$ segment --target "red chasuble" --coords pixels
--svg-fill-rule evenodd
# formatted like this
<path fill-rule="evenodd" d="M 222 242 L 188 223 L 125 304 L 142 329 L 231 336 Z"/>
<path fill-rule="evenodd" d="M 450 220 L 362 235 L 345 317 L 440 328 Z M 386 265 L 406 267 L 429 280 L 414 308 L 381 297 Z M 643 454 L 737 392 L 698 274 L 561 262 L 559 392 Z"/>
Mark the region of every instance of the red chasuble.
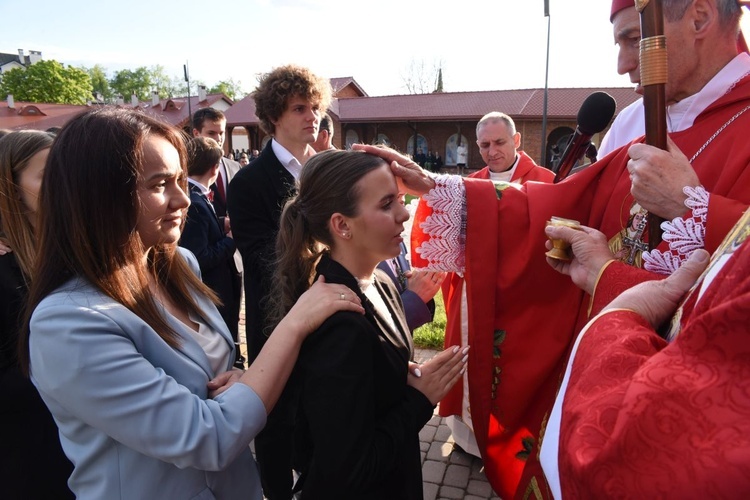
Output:
<path fill-rule="evenodd" d="M 445 346 L 460 345 L 462 340 L 461 333 L 461 298 L 464 281 L 462 277 L 455 273 L 449 273 L 443 282 L 442 288 L 447 320 L 445 335 Z M 528 181 L 552 182 L 554 178 L 554 173 L 546 168 L 539 166 L 524 151 L 518 151 L 519 157 L 518 163 L 512 177 L 511 182 L 522 184 Z M 462 415 L 463 386 L 458 382 L 440 403 L 439 412 L 440 416 Z M 490 179 L 489 166 L 471 174 L 466 177 L 480 179 Z"/>
<path fill-rule="evenodd" d="M 559 448 L 559 475 L 564 498 L 742 498 L 750 493 L 750 323 L 750 244 L 745 243 L 724 266 L 692 310 L 675 341 L 667 345 L 637 313 L 620 310 L 606 313 L 593 323 L 582 337 L 572 367 L 567 391 L 564 396 Z"/>
<path fill-rule="evenodd" d="M 538 439 L 546 417 L 552 406 L 572 342 L 587 320 L 588 298 L 567 277 L 554 271 L 545 261 L 545 225 L 551 216 L 569 218 L 598 229 L 610 239 L 626 225 L 633 200 L 630 194 L 630 181 L 626 167 L 628 159 L 627 147 L 615 151 L 590 167 L 558 184 L 526 183 L 522 189 L 496 189 L 493 183 L 477 179 L 465 179 L 467 216 L 465 253 L 470 342 L 469 365 L 470 399 L 474 429 L 489 480 L 502 499 L 529 494 L 533 497 L 545 489 L 542 473 L 528 473 L 524 483 L 519 485 L 528 459 L 538 453 Z M 691 128 L 670 136 L 689 159 L 703 148 L 692 164 L 710 196 L 706 238 L 707 250 L 714 250 L 750 202 L 750 142 L 746 138 L 750 123 L 750 79 L 745 77 L 727 94 L 719 99 L 698 117 Z M 427 267 L 416 251 L 411 254 L 416 267 Z"/>

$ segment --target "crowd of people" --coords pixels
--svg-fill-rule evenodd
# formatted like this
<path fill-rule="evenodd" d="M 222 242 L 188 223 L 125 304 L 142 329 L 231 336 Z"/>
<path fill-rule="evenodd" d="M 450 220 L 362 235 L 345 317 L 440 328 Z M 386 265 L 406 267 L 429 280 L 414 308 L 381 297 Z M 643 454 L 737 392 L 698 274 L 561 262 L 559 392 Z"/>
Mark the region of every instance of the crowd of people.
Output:
<path fill-rule="evenodd" d="M 236 149 L 228 153 L 227 157 L 235 161 L 240 162 L 244 166 L 248 164 L 259 156 L 259 152 L 257 149 L 249 150 L 243 149 Z"/>
<path fill-rule="evenodd" d="M 750 301 L 750 143 L 743 138 L 750 109 L 750 56 L 742 48 L 738 0 L 674 0 L 662 2 L 669 63 L 665 93 L 669 135 L 667 151 L 644 143 L 644 102 L 638 101 L 618 116 L 600 147 L 600 160 L 559 183 L 521 149 L 522 139 L 510 115 L 491 110 L 476 123 L 477 149 L 487 167 L 468 176 L 440 174 L 440 155 L 419 150 L 413 159 L 387 147 L 364 145 L 338 151 L 333 145 L 330 83 L 302 66 L 283 65 L 263 75 L 253 96 L 260 124 L 271 138 L 261 151 L 224 153 L 225 115 L 208 107 L 191 116 L 190 135 L 134 109 L 107 107 L 86 111 L 58 130 L 0 132 L 0 261 L 2 394 L 13 403 L 0 409 L 0 471 L 6 498 L 372 498 L 423 499 L 419 433 L 439 403 L 459 447 L 480 457 L 493 488 L 502 497 L 733 497 L 750 491 L 750 399 L 746 374 Z M 619 48 L 618 69 L 642 89 L 635 43 L 641 36 L 634 0 L 613 0 L 610 19 Z M 441 287 L 447 314 L 445 349 L 423 365 L 414 364 L 412 330 L 432 319 L 435 295 Z M 402 198 L 406 193 L 421 197 L 407 251 L 403 234 L 409 215 Z M 238 317 L 244 292 L 248 358 L 241 354 Z M 552 240 L 568 244 L 567 257 L 549 257 Z M 554 217 L 575 221 L 574 227 L 550 225 Z M 651 214 L 667 221 L 650 233 Z"/>

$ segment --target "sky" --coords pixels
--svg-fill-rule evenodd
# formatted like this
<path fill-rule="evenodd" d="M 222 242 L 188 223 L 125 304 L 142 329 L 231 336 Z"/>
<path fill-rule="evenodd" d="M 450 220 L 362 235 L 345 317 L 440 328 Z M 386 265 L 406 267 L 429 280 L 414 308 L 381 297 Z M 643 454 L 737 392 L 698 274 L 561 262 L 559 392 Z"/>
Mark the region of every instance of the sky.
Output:
<path fill-rule="evenodd" d="M 305 65 L 322 77 L 353 77 L 370 96 L 404 94 L 411 67 L 423 65 L 425 75 L 442 66 L 444 91 L 465 91 L 543 88 L 545 84 L 548 23 L 550 30 L 548 87 L 629 87 L 629 78 L 616 74 L 616 49 L 609 20 L 610 0 L 550 0 L 550 18 L 544 16 L 544 0 L 390 0 L 362 1 L 340 0 L 225 0 L 218 2 L 183 0 L 132 0 L 128 2 L 93 2 L 86 0 L 0 0 L 0 52 L 17 53 L 18 49 L 41 51 L 44 59 L 54 59 L 69 65 L 90 67 L 100 63 L 111 78 L 115 71 L 162 64 L 169 76 L 181 76 L 184 63 L 189 65 L 191 79 L 210 85 L 231 78 L 247 93 L 255 87 L 258 75 L 290 62 Z M 750 34 L 749 15 L 743 30 Z"/>

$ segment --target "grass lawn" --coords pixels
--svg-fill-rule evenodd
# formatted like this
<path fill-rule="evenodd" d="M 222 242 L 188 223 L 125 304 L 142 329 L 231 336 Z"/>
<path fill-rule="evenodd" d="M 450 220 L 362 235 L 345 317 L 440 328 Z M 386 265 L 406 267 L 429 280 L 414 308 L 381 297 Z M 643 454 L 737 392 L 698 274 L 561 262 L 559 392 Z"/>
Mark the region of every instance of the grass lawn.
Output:
<path fill-rule="evenodd" d="M 440 290 L 435 297 L 435 303 L 436 307 L 433 322 L 424 325 L 415 330 L 413 335 L 415 347 L 443 350 L 446 322 L 446 316 L 442 293 Z"/>

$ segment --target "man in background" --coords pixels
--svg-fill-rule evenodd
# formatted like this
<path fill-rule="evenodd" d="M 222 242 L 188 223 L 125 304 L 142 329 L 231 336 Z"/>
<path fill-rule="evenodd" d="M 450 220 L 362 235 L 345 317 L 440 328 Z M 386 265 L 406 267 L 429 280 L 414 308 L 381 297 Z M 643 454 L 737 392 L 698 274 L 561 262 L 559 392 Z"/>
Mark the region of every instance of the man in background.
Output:
<path fill-rule="evenodd" d="M 511 182 L 521 184 L 529 181 L 552 182 L 555 174 L 547 169 L 538 165 L 524 152 L 520 150 L 521 135 L 516 129 L 514 121 L 507 114 L 499 112 L 490 112 L 481 118 L 476 127 L 477 144 L 481 156 L 486 165 L 483 169 L 466 176 L 472 178 Z M 452 432 L 455 444 L 468 453 L 480 457 L 480 452 L 474 435 L 469 403 L 468 375 L 464 374 L 461 384 L 456 384 L 440 404 L 440 415 L 448 418 L 446 422 Z M 443 295 L 445 303 L 447 320 L 445 340 L 445 345 L 469 345 L 466 284 L 463 276 L 456 273 L 449 273 L 443 284 Z"/>
<path fill-rule="evenodd" d="M 222 155 L 220 159 L 217 178 L 209 187 L 213 194 L 212 205 L 224 233 L 231 233 L 231 226 L 230 219 L 227 215 L 227 207 L 226 195 L 229 183 L 241 167 L 239 163 Z M 212 139 L 223 149 L 225 136 L 226 118 L 223 112 L 212 107 L 198 109 L 193 115 L 192 121 L 193 137 L 202 137 Z M 232 306 L 230 312 L 237 316 L 232 318 L 226 317 L 227 323 L 235 326 L 230 328 L 238 354 L 236 366 L 244 366 L 245 358 L 240 354 L 240 349 L 238 333 L 239 317 L 239 305 L 241 301 L 243 264 L 239 252 L 235 251 L 233 256 L 236 273 L 232 278 L 233 297 L 231 303 L 236 303 L 237 307 Z"/>
<path fill-rule="evenodd" d="M 333 122 L 328 114 L 325 112 L 320 122 L 317 140 L 311 145 L 316 152 L 320 152 L 336 148 L 332 143 L 334 133 Z"/>
<path fill-rule="evenodd" d="M 275 247 L 282 209 L 289 198 L 296 194 L 296 182 L 306 161 L 316 153 L 311 145 L 315 142 L 322 113 L 327 109 L 331 99 L 330 83 L 312 73 L 309 69 L 294 65 L 289 65 L 276 68 L 262 77 L 253 96 L 261 126 L 272 137 L 258 158 L 236 175 L 229 187 L 228 209 L 232 219 L 234 238 L 245 265 L 246 326 L 249 359 L 251 363 L 258 355 L 273 327 L 268 324 L 266 310 L 276 258 Z M 269 415 L 266 426 L 254 441 L 265 496 L 270 500 L 291 499 L 292 483 L 292 439 L 296 410 L 295 383 L 293 374 L 274 409 Z"/>
<path fill-rule="evenodd" d="M 458 171 L 459 176 L 465 173 L 466 162 L 467 164 L 468 151 L 467 146 L 460 141 L 456 149 L 456 159 Z M 458 139 L 461 141 L 461 138 Z"/>
<path fill-rule="evenodd" d="M 188 169 L 189 194 L 191 201 L 185 225 L 179 242 L 180 246 L 189 249 L 197 258 L 200 268 L 202 281 L 216 293 L 222 302 L 218 309 L 235 342 L 235 367 L 244 369 L 244 360 L 240 353 L 238 342 L 238 321 L 241 298 L 241 281 L 233 258 L 236 248 L 230 232 L 226 232 L 219 220 L 212 205 L 214 194 L 209 188 L 216 180 L 223 151 L 215 140 L 203 137 L 194 137 L 191 142 Z"/>

